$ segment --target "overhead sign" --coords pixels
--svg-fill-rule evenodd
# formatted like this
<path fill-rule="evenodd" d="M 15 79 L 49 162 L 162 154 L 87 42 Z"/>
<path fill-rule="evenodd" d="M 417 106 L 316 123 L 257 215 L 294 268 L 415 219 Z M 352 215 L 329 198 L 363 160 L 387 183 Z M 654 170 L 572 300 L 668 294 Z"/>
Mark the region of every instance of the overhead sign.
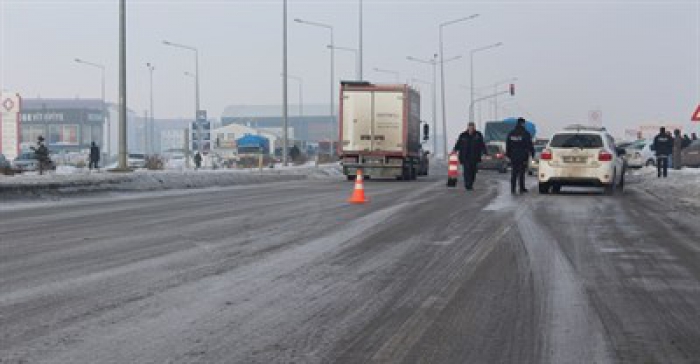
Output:
<path fill-rule="evenodd" d="M 696 122 L 700 122 L 700 105 L 698 105 L 696 109 L 691 118 L 691 121 Z"/>
<path fill-rule="evenodd" d="M 19 154 L 21 97 L 15 93 L 8 93 L 4 92 L 0 94 L 0 153 L 9 159 L 15 159 Z"/>

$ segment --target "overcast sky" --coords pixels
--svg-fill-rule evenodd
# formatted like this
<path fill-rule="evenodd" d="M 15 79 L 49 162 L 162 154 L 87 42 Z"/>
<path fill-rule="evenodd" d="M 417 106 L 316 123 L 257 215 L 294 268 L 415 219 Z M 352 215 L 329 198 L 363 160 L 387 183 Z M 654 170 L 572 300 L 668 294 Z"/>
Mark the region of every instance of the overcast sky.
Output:
<path fill-rule="evenodd" d="M 526 115 L 547 131 L 572 122 L 587 122 L 589 110 L 602 109 L 604 123 L 619 134 L 627 127 L 660 122 L 687 124 L 700 95 L 700 1 L 455 1 L 365 0 L 364 79 L 376 82 L 393 81 L 393 76 L 372 71 L 376 67 L 400 71 L 403 81 L 414 77 L 431 81 L 431 67 L 404 60 L 407 55 L 429 59 L 438 49 L 438 23 L 478 13 L 481 17 L 445 28 L 445 56 L 464 55 L 463 59 L 446 65 L 448 120 L 452 133 L 462 129 L 467 120 L 469 72 L 468 50 L 501 41 L 504 46 L 475 55 L 476 86 L 483 86 L 517 75 L 517 96 L 511 100 L 504 96 L 502 114 Z M 147 61 L 155 64 L 155 117 L 185 117 L 194 113 L 193 80 L 182 73 L 194 69 L 193 53 L 162 45 L 164 39 L 200 48 L 201 103 L 211 116 L 218 117 L 227 105 L 281 104 L 282 0 L 182 0 L 129 0 L 128 5 L 128 106 L 141 114 L 148 104 Z M 118 0 L 0 0 L 0 87 L 31 97 L 100 97 L 99 71 L 73 62 L 76 57 L 107 65 L 107 100 L 114 101 L 117 95 Z M 337 46 L 358 46 L 358 0 L 289 0 L 289 73 L 304 78 L 304 98 L 307 103 L 329 103 L 329 34 L 324 29 L 295 24 L 295 17 L 334 25 Z M 355 59 L 351 53 L 337 52 L 337 78 L 354 79 Z M 430 119 L 430 88 L 422 86 L 424 119 Z M 297 86 L 290 82 L 290 102 L 297 103 Z"/>

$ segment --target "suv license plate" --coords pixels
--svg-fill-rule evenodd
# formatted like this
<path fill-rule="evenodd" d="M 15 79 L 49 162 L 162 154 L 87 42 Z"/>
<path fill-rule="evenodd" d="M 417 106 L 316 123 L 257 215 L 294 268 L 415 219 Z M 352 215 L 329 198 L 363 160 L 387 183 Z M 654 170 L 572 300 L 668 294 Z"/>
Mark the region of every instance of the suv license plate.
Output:
<path fill-rule="evenodd" d="M 570 157 L 572 156 L 566 157 L 567 156 L 563 157 L 563 161 L 567 163 L 586 163 L 587 161 L 587 157 Z"/>

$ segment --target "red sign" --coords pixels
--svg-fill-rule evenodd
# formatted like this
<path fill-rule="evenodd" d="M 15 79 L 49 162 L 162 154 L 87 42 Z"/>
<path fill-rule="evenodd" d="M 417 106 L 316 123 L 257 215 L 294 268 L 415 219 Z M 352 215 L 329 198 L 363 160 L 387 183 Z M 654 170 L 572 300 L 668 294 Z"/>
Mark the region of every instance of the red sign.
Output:
<path fill-rule="evenodd" d="M 700 105 L 698 105 L 698 106 L 693 114 L 691 118 L 691 121 L 696 122 L 700 122 Z"/>

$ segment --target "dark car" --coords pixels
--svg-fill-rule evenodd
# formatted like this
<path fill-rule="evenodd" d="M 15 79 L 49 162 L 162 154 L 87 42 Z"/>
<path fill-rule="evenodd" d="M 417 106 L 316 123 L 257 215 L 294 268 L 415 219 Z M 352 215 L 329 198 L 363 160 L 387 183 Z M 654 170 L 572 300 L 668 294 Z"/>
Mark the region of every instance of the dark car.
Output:
<path fill-rule="evenodd" d="M 700 167 L 700 140 L 695 140 L 689 145 L 684 149 L 682 150 L 681 155 L 682 166 L 693 167 Z"/>
<path fill-rule="evenodd" d="M 10 174 L 12 168 L 11 164 L 7 158 L 2 154 L 0 154 L 0 175 L 6 174 Z"/>
<path fill-rule="evenodd" d="M 501 144 L 491 143 L 487 145 L 487 149 L 488 155 L 483 156 L 478 168 L 482 169 L 497 170 L 501 173 L 506 173 L 508 168 L 509 162 L 508 158 L 505 155 L 505 149 Z"/>

